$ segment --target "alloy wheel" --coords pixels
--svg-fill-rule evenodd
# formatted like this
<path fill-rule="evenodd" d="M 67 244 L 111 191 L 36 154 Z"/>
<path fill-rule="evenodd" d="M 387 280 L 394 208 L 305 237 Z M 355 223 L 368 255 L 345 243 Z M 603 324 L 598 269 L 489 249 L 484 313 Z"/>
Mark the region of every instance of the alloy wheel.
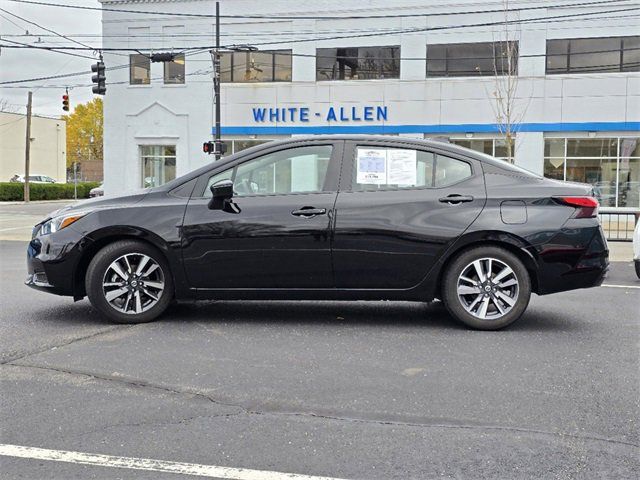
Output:
<path fill-rule="evenodd" d="M 112 262 L 106 270 L 103 279 L 102 285 L 104 297 L 110 306 L 120 312 L 127 314 L 138 314 L 147 311 L 158 303 L 165 287 L 164 275 L 161 267 L 154 259 L 147 255 L 139 253 L 130 253 L 121 256 Z"/>
<path fill-rule="evenodd" d="M 475 260 L 467 265 L 458 277 L 457 286 L 457 295 L 464 309 L 472 315 L 483 320 L 491 320 L 498 319 L 509 313 L 514 307 L 517 301 L 519 292 L 519 282 L 513 269 L 503 261 L 488 257 Z"/>

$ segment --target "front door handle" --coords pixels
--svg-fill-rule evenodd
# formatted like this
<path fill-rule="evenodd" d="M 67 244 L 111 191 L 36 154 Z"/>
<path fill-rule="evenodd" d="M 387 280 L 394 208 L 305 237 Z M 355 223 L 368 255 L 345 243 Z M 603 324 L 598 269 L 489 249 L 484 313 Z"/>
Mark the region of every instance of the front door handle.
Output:
<path fill-rule="evenodd" d="M 322 208 L 308 207 L 306 206 L 299 209 L 292 211 L 291 214 L 295 216 L 300 216 L 306 218 L 310 218 L 318 215 L 322 215 L 326 214 L 326 208 Z"/>
<path fill-rule="evenodd" d="M 464 195 L 452 194 L 445 197 L 439 198 L 439 202 L 443 203 L 447 203 L 453 205 L 462 203 L 467 202 L 472 202 L 474 199 L 474 197 L 469 195 Z"/>

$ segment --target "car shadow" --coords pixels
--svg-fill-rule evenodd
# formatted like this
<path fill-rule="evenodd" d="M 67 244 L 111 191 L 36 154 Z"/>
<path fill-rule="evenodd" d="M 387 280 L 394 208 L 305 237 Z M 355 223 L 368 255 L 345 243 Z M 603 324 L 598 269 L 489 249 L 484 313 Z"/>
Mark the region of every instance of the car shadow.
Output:
<path fill-rule="evenodd" d="M 193 303 L 173 303 L 155 323 L 175 324 L 182 323 L 219 323 L 250 324 L 310 325 L 370 326 L 400 328 L 412 328 L 474 332 L 450 316 L 443 304 L 439 301 L 429 303 L 384 301 L 204 301 Z M 59 323 L 68 326 L 79 326 L 118 325 L 107 320 L 85 300 L 71 304 L 52 306 L 32 311 L 29 316 L 34 320 Z M 588 329 L 588 322 L 566 317 L 561 314 L 538 309 L 529 309 L 518 321 L 499 332 L 570 332 Z M 497 332 L 483 332 L 490 335 Z"/>
<path fill-rule="evenodd" d="M 423 328 L 447 330 L 473 331 L 451 317 L 441 301 L 436 301 L 427 304 L 416 302 L 348 301 L 335 302 L 327 301 L 209 301 L 196 303 L 180 303 L 172 305 L 159 320 L 166 323 L 181 322 L 228 322 L 248 324 L 281 324 L 312 325 L 325 324 Z M 574 331 L 587 329 L 586 323 L 564 317 L 560 314 L 550 314 L 537 310 L 526 311 L 517 322 L 500 331 L 504 332 L 547 331 Z"/>

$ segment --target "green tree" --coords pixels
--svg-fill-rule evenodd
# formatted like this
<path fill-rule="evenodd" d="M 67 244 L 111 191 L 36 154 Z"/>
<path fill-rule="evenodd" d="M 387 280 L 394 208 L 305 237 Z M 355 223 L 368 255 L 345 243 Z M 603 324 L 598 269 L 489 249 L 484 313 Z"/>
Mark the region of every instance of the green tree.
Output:
<path fill-rule="evenodd" d="M 72 114 L 61 116 L 66 122 L 66 141 L 67 167 L 71 167 L 75 161 L 85 165 L 89 163 L 102 165 L 103 159 L 103 100 L 99 96 L 84 104 L 77 105 Z"/>

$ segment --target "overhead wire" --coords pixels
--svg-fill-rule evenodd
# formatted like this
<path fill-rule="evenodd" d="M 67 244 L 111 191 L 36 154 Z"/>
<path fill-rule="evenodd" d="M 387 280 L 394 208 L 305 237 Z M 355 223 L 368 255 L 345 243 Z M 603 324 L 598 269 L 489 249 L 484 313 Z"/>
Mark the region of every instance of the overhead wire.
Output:
<path fill-rule="evenodd" d="M 376 19 L 422 17 L 453 15 L 469 15 L 485 13 L 505 13 L 504 7 L 499 9 L 452 12 L 433 12 L 402 14 L 364 15 L 334 15 L 330 16 L 324 15 L 268 15 L 258 14 L 254 15 L 222 14 L 219 18 L 248 19 L 303 20 L 335 20 L 358 19 Z M 215 14 L 186 13 L 182 12 L 164 12 L 126 9 L 109 7 L 93 7 L 81 5 L 73 5 L 31 0 L 6 0 L 16 3 L 38 5 L 52 7 L 124 13 L 181 17 L 204 18 L 215 18 Z M 632 0 L 595 0 L 586 2 L 578 2 L 563 4 L 510 8 L 509 12 L 527 11 L 554 8 L 564 8 L 605 5 L 617 3 L 622 4 Z"/>

